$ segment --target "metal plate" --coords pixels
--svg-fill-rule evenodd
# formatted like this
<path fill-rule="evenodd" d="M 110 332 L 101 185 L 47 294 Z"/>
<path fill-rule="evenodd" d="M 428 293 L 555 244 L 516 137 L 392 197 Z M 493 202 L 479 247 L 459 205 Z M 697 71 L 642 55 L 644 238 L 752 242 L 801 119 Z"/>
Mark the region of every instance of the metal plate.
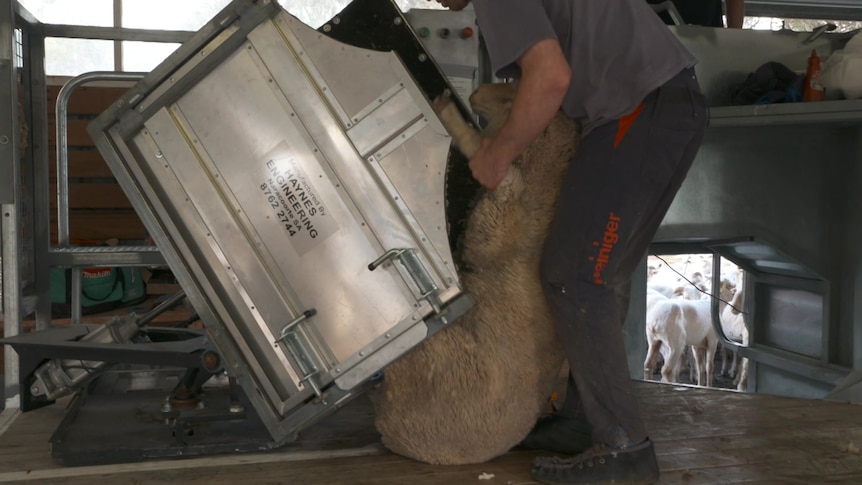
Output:
<path fill-rule="evenodd" d="M 318 33 L 269 2 L 236 1 L 118 103 L 89 126 L 89 130 L 223 354 L 230 372 L 235 375 L 276 440 L 286 439 L 315 418 L 336 409 L 364 381 L 432 333 L 438 321 L 451 321 L 466 309 L 452 257 L 444 207 L 444 186 L 450 141 L 422 91 L 396 55 L 348 46 Z"/>

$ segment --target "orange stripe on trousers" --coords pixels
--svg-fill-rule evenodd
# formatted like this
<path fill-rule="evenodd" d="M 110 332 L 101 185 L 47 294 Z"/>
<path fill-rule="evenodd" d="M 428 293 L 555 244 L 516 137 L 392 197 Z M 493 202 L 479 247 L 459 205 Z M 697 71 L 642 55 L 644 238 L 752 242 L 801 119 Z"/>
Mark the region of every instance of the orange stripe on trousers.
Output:
<path fill-rule="evenodd" d="M 617 148 L 637 118 L 644 108 L 644 104 L 641 104 L 631 113 L 620 118 L 618 128 L 615 139 L 614 146 L 615 150 Z"/>

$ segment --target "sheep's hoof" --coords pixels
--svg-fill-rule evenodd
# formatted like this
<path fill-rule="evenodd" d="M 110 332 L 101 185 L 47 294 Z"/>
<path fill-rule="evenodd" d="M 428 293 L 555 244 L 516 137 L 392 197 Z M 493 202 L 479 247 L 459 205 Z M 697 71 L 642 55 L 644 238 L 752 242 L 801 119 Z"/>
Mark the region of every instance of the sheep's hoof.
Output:
<path fill-rule="evenodd" d="M 520 171 L 516 166 L 511 166 L 506 176 L 494 192 L 499 197 L 505 197 L 516 193 L 520 193 L 523 189 L 523 179 Z M 499 189 L 506 189 L 504 191 Z"/>
<path fill-rule="evenodd" d="M 453 102 L 449 96 L 441 95 L 436 98 L 433 103 L 433 108 L 438 114 L 441 113 L 450 106 L 453 106 Z"/>

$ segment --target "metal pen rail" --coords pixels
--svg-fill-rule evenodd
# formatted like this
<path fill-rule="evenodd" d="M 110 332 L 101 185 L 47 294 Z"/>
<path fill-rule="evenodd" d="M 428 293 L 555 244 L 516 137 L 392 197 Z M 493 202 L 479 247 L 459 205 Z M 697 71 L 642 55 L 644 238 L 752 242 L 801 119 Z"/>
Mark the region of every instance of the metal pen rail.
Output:
<path fill-rule="evenodd" d="M 165 265 L 164 260 L 155 246 L 133 246 L 75 247 L 70 245 L 68 134 L 68 103 L 73 93 L 79 88 L 89 83 L 109 81 L 139 81 L 146 73 L 95 71 L 82 74 L 73 78 L 60 89 L 56 103 L 57 191 L 58 246 L 49 248 L 49 265 L 53 267 L 71 267 L 71 319 L 74 325 L 80 323 L 82 314 L 82 268 L 88 266 L 124 266 Z"/>

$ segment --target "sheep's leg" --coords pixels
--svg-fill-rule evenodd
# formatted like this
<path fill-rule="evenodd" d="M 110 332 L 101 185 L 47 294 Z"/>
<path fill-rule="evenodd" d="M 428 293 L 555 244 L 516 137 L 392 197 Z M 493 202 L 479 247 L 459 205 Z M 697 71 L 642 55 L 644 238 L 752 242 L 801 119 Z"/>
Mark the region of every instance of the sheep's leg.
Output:
<path fill-rule="evenodd" d="M 461 115 L 453 101 L 448 96 L 439 96 L 434 101 L 433 106 L 444 127 L 452 137 L 456 147 L 467 159 L 472 159 L 479 150 L 482 142 L 482 136 L 477 130 L 469 126 Z M 511 187 L 510 191 L 495 191 L 495 196 L 506 199 L 513 192 L 520 193 L 524 184 L 518 167 L 511 166 L 506 176 L 499 187 Z"/>
<path fill-rule="evenodd" d="M 478 151 L 481 145 L 481 136 L 479 132 L 468 125 L 458 110 L 456 105 L 448 96 L 439 96 L 434 102 L 434 108 L 438 115 L 444 127 L 453 138 L 455 145 L 459 150 L 463 154 L 468 158 L 472 158 Z"/>
<path fill-rule="evenodd" d="M 704 349 L 705 357 L 704 368 L 705 384 L 708 388 L 713 386 L 714 362 L 715 352 L 717 348 L 717 337 L 713 338 L 708 337 L 706 341 L 706 348 Z"/>
<path fill-rule="evenodd" d="M 732 354 L 731 363 L 731 367 L 729 371 L 728 376 L 734 378 L 737 376 L 738 369 L 739 355 L 737 351 L 733 349 Z"/>
<path fill-rule="evenodd" d="M 679 373 L 684 345 L 676 348 L 668 346 L 669 351 L 661 372 L 662 376 L 662 382 L 667 383 L 674 383 L 679 381 Z"/>
<path fill-rule="evenodd" d="M 731 351 L 723 344 L 721 348 L 721 353 L 722 361 L 720 373 L 721 376 L 728 376 L 728 372 L 727 367 L 728 360 L 731 360 L 728 355 Z"/>
<path fill-rule="evenodd" d="M 700 368 L 697 364 L 700 355 L 696 355 L 698 351 L 696 347 L 692 346 L 686 348 L 684 356 L 689 369 L 689 379 L 692 383 L 700 380 L 699 371 Z"/>
<path fill-rule="evenodd" d="M 652 380 L 655 368 L 662 342 L 657 339 L 650 341 L 649 350 L 644 363 L 644 380 Z"/>
<path fill-rule="evenodd" d="M 737 377 L 736 383 L 738 391 L 745 391 L 747 388 L 747 380 L 749 369 L 749 358 L 741 358 L 740 371 Z"/>
<path fill-rule="evenodd" d="M 747 381 L 749 370 L 749 359 L 740 356 L 740 369 L 735 381 L 737 385 L 737 390 L 744 391 L 747 389 Z M 743 327 L 741 346 L 745 347 L 749 347 L 749 335 L 746 327 Z"/>
<path fill-rule="evenodd" d="M 704 366 L 703 357 L 699 347 L 695 346 L 691 346 L 690 350 L 693 357 L 693 366 L 696 371 L 696 375 L 697 377 L 696 381 L 698 386 L 703 386 L 705 381 L 704 370 L 703 372 Z M 694 382 L 694 379 L 691 380 Z"/>

